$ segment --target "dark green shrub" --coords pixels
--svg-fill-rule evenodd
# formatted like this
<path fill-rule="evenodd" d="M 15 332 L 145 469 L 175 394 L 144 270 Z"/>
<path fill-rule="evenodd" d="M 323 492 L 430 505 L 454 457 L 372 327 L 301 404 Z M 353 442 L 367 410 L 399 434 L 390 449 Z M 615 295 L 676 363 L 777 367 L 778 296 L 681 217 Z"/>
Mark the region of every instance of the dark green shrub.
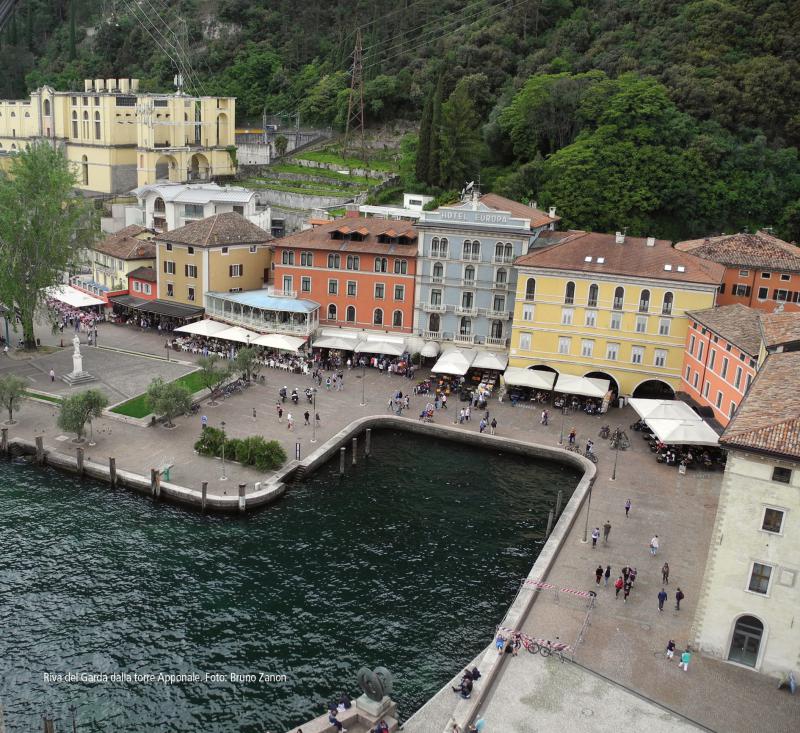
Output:
<path fill-rule="evenodd" d="M 222 438 L 223 434 L 221 429 L 211 427 L 207 427 L 203 429 L 200 437 L 193 447 L 200 455 L 211 456 L 217 456 L 221 454 Z"/>
<path fill-rule="evenodd" d="M 262 437 L 258 439 L 262 442 L 256 449 L 253 458 L 253 462 L 256 468 L 261 471 L 274 470 L 283 465 L 287 459 L 286 453 L 281 445 L 276 441 L 265 442 Z"/>

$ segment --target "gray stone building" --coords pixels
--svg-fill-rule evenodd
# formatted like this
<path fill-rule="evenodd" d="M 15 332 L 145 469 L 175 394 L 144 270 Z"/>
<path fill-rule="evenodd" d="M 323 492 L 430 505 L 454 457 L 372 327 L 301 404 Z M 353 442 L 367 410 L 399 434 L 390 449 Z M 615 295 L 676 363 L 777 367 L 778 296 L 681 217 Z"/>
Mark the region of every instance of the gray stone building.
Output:
<path fill-rule="evenodd" d="M 481 195 L 475 192 L 462 203 L 423 213 L 416 226 L 419 233 L 414 325 L 416 334 L 428 342 L 452 342 L 464 346 L 482 345 L 487 348 L 506 350 L 511 332 L 516 286 L 516 273 L 512 262 L 532 247 L 541 231 L 554 228 L 558 219 L 552 207 L 548 213 L 494 194 Z"/>

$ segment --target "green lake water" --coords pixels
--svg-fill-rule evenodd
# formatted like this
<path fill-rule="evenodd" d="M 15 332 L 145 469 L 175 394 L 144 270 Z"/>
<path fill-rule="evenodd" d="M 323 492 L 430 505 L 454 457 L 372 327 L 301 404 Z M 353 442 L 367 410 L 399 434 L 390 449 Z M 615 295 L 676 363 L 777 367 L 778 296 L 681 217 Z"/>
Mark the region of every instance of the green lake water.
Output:
<path fill-rule="evenodd" d="M 70 730 L 74 705 L 78 731 L 282 731 L 324 711 L 326 702 L 344 691 L 356 697 L 355 673 L 362 664 L 387 666 L 395 675 L 394 696 L 405 719 L 487 644 L 542 546 L 547 514 L 561 488 L 567 501 L 580 477 L 564 466 L 392 432 L 373 432 L 373 457 L 339 477 L 336 464 L 324 467 L 274 506 L 244 518 L 204 516 L 91 482 L 25 464 L 0 462 L 0 696 L 9 732 L 40 731 L 43 713 L 59 719 L 57 730 Z M 202 680 L 165 685 L 146 676 L 199 674 Z M 256 681 L 232 682 L 231 673 L 256 675 Z M 108 675 L 108 680 L 80 681 L 80 674 Z M 258 681 L 259 674 L 286 676 L 286 681 Z M 45 675 L 78 675 L 78 679 L 46 680 Z"/>

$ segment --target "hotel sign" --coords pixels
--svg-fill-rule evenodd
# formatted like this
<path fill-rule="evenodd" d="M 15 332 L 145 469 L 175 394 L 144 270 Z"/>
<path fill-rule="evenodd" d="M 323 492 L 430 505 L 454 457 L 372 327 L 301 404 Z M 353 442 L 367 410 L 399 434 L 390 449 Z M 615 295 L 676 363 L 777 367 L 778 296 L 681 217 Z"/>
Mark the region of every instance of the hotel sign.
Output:
<path fill-rule="evenodd" d="M 480 209 L 441 208 L 431 212 L 424 212 L 419 222 L 421 224 L 431 224 L 440 223 L 472 225 L 476 224 L 524 230 L 528 230 L 530 226 L 529 220 L 514 217 L 508 212 Z"/>

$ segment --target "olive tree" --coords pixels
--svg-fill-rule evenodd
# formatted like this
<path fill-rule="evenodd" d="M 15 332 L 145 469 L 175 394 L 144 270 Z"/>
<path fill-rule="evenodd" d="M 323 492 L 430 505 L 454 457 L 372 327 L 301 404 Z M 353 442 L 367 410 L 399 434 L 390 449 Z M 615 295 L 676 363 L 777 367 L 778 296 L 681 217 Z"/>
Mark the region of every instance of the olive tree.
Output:
<path fill-rule="evenodd" d="M 167 427 L 173 427 L 173 418 L 188 411 L 191 406 L 192 396 L 188 388 L 176 382 L 165 383 L 163 379 L 159 377 L 153 380 L 147 388 L 146 397 L 148 403 L 153 412 L 165 418 Z"/>
<path fill-rule="evenodd" d="M 255 370 L 258 364 L 257 351 L 254 347 L 246 347 L 239 350 L 234 361 L 235 368 L 243 379 L 250 380 L 251 375 Z"/>
<path fill-rule="evenodd" d="M 215 354 L 202 357 L 197 361 L 201 369 L 200 376 L 200 380 L 204 387 L 208 389 L 212 395 L 230 376 L 231 372 L 230 366 L 227 361 L 223 361 L 218 355 Z M 213 399 L 211 404 L 214 404 Z"/>
<path fill-rule="evenodd" d="M 7 375 L 0 378 L 0 405 L 8 411 L 8 424 L 14 424 L 13 416 L 14 410 L 18 408 L 21 402 L 25 397 L 25 381 L 14 375 Z"/>
<path fill-rule="evenodd" d="M 69 396 L 63 400 L 57 422 L 58 426 L 65 431 L 77 433 L 77 443 L 82 441 L 86 423 L 94 418 L 99 417 L 108 403 L 106 396 L 98 390 L 92 389 Z"/>

